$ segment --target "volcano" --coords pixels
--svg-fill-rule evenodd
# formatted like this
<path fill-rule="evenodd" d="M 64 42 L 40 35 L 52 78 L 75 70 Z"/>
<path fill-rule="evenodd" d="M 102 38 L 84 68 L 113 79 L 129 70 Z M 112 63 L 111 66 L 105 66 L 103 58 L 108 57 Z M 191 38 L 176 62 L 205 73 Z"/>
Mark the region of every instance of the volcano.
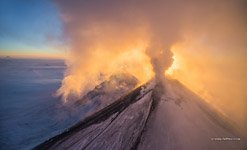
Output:
<path fill-rule="evenodd" d="M 137 81 L 133 76 L 126 75 L 119 76 L 114 76 L 108 81 L 104 82 L 88 93 L 81 99 L 74 103 L 79 108 L 84 105 L 89 105 L 94 106 L 94 111 L 90 111 L 87 117 L 62 133 L 38 145 L 33 149 L 66 149 L 111 150 L 126 150 L 130 149 L 147 150 L 151 149 L 160 150 L 217 150 L 221 149 L 228 150 L 235 150 L 246 149 L 246 139 L 226 118 L 198 96 L 189 90 L 178 81 L 172 79 L 154 80 L 135 88 Z"/>

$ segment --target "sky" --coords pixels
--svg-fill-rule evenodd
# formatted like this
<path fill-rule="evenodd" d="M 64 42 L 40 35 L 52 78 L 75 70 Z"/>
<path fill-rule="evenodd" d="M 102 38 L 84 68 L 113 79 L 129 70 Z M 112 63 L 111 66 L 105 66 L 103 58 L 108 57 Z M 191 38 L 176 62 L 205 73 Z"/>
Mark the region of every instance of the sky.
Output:
<path fill-rule="evenodd" d="M 0 3 L 0 55 L 3 56 L 31 57 L 41 57 L 54 56 L 54 57 L 62 55 L 64 53 L 59 48 L 63 43 L 63 25 L 59 15 L 58 11 L 55 5 L 52 1 L 48 0 L 1 0 Z"/>
<path fill-rule="evenodd" d="M 134 74 L 143 84 L 154 76 L 153 68 L 155 60 L 159 60 L 159 67 L 166 68 L 166 60 L 172 65 L 168 73 L 187 87 L 210 103 L 223 113 L 237 122 L 244 128 L 247 123 L 246 94 L 247 82 L 247 65 L 246 61 L 247 55 L 247 17 L 246 0 L 186 0 L 157 0 L 153 1 L 147 0 L 79 0 L 74 1 L 64 0 L 0 0 L 0 56 L 27 57 L 35 58 L 40 57 L 63 58 L 65 54 L 67 67 L 62 85 L 58 90 L 57 94 L 67 98 L 71 94 L 80 95 L 101 82 L 101 74 L 106 78 L 115 73 L 122 71 Z M 169 55 L 172 50 L 173 56 Z"/>
<path fill-rule="evenodd" d="M 94 87 L 101 82 L 102 74 L 106 79 L 111 75 L 123 71 L 133 74 L 143 83 L 165 70 L 172 60 L 174 60 L 169 73 L 174 78 L 178 80 L 213 106 L 244 129 L 247 123 L 247 114 L 246 103 L 247 95 L 246 91 L 247 83 L 247 65 L 246 61 L 247 51 L 247 37 L 246 0 L 156 0 L 152 1 L 148 0 L 78 0 L 74 1 L 62 0 L 54 0 L 63 21 L 65 38 L 69 38 L 70 58 L 66 59 L 67 69 L 61 86 L 57 94 L 63 96 L 66 101 L 69 100 L 70 95 L 82 95 Z M 174 53 L 171 55 L 170 50 Z"/>

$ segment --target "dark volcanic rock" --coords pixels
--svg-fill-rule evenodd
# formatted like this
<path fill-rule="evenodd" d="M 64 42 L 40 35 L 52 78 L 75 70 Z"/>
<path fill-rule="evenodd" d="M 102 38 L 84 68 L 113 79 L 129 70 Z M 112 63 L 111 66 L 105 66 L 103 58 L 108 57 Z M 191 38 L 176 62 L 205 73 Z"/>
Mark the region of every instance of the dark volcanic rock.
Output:
<path fill-rule="evenodd" d="M 88 116 L 102 109 L 111 104 L 117 100 L 121 97 L 126 95 L 136 87 L 139 81 L 133 76 L 129 74 L 125 73 L 119 73 L 121 74 L 117 74 L 113 75 L 107 80 L 96 86 L 94 89 L 90 91 L 84 96 L 80 99 L 75 102 L 75 104 L 77 108 L 75 109 L 80 109 L 87 110 L 86 115 L 87 116 Z"/>
<path fill-rule="evenodd" d="M 39 145 L 34 149 L 100 149 L 123 149 L 127 148 L 129 149 L 135 146 L 137 140 L 140 136 L 145 125 L 151 108 L 152 102 L 151 96 L 152 92 L 151 88 L 147 88 L 145 84 L 131 92 L 127 95 L 121 98 L 110 105 L 99 111 L 91 116 L 88 117 L 63 133 Z"/>

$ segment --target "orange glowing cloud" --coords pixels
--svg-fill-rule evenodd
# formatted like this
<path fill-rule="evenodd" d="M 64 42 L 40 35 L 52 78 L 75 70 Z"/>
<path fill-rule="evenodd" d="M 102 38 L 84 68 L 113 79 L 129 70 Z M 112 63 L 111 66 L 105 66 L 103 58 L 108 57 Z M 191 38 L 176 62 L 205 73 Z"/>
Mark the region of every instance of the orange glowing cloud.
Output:
<path fill-rule="evenodd" d="M 68 45 L 70 52 L 70 56 L 66 61 L 68 67 L 61 87 L 57 93 L 67 99 L 70 94 L 79 96 L 102 81 L 102 74 L 106 79 L 111 75 L 120 71 L 128 72 L 136 76 L 142 83 L 147 81 L 154 76 L 153 69 L 161 73 L 160 68 L 156 69 L 152 66 L 154 58 L 158 58 L 158 64 L 168 61 L 167 65 L 172 63 L 172 55 L 169 55 L 172 49 L 174 60 L 172 66 L 167 70 L 166 74 L 180 81 L 221 111 L 226 115 L 232 118 L 241 125 L 246 125 L 246 90 L 246 63 L 245 63 L 247 43 L 246 20 L 246 14 L 245 2 L 241 0 L 231 1 L 162 1 L 164 0 L 150 1 L 146 0 L 142 1 L 135 0 L 129 1 L 108 0 L 104 1 L 99 0 L 89 1 L 80 0 L 76 1 L 57 0 L 56 2 L 59 9 L 65 25 L 65 34 L 69 40 Z M 165 52 L 165 55 L 160 55 L 161 50 Z"/>

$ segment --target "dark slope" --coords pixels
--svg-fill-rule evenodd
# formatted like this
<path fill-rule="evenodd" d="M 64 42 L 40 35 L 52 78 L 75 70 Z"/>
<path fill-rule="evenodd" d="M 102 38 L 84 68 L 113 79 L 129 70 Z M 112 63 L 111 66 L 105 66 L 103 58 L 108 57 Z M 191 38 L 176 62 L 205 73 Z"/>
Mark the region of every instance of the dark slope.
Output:
<path fill-rule="evenodd" d="M 125 73 L 121 73 L 121 74 L 112 75 L 109 79 L 96 86 L 93 90 L 90 91 L 86 94 L 80 99 L 75 101 L 72 101 L 72 108 L 76 109 L 77 111 L 81 112 L 82 115 L 86 117 L 91 115 L 100 110 L 106 107 L 114 102 L 123 96 L 124 96 L 131 92 L 137 86 L 138 82 L 138 80 L 133 76 L 129 74 Z"/>
<path fill-rule="evenodd" d="M 121 98 L 112 104 L 85 119 L 69 129 L 65 132 L 37 146 L 35 149 L 97 149 L 101 148 L 106 149 L 123 149 L 127 148 L 129 149 L 134 146 L 137 139 L 140 135 L 143 129 L 149 113 L 151 106 L 152 102 L 151 95 L 152 91 L 144 85 L 131 92 L 127 95 Z"/>

